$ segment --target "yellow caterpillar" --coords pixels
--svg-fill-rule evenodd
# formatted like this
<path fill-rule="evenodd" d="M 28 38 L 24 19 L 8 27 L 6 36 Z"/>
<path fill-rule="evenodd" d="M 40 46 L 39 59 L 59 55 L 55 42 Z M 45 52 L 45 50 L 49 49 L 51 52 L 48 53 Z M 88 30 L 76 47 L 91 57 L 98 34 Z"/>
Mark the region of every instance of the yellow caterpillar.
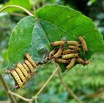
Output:
<path fill-rule="evenodd" d="M 69 45 L 79 46 L 79 43 L 76 41 L 67 41 L 66 43 Z"/>
<path fill-rule="evenodd" d="M 84 60 L 79 57 L 77 58 L 77 62 L 83 65 L 85 65 L 89 64 L 89 61 L 88 60 Z"/>
<path fill-rule="evenodd" d="M 71 61 L 68 60 L 60 59 L 56 59 L 54 60 L 58 63 L 69 63 Z"/>
<path fill-rule="evenodd" d="M 78 56 L 78 53 L 72 53 L 74 54 L 70 54 L 62 55 L 62 58 L 65 59 L 74 58 Z"/>
<path fill-rule="evenodd" d="M 26 54 L 25 55 L 27 59 L 34 67 L 35 68 L 37 64 L 33 61 L 29 54 L 28 53 Z"/>
<path fill-rule="evenodd" d="M 26 79 L 24 75 L 22 74 L 21 70 L 17 67 L 13 69 L 16 70 L 16 71 L 23 82 L 24 85 L 26 83 Z"/>
<path fill-rule="evenodd" d="M 65 44 L 64 43 L 64 41 L 57 41 L 50 44 L 52 46 L 57 46 Z"/>
<path fill-rule="evenodd" d="M 76 61 L 76 58 L 72 58 L 69 64 L 66 68 L 67 70 L 71 69 L 74 65 Z"/>
<path fill-rule="evenodd" d="M 66 49 L 68 50 L 65 50 L 61 53 L 66 54 L 75 53 L 77 51 L 70 49 Z"/>
<path fill-rule="evenodd" d="M 11 70 L 11 75 L 12 75 L 14 79 L 17 84 L 17 87 L 22 88 L 23 87 L 23 83 L 20 78 L 16 71 L 15 70 Z"/>
<path fill-rule="evenodd" d="M 63 47 L 61 45 L 59 49 L 56 53 L 56 54 L 53 55 L 54 58 L 56 58 L 60 56 L 63 50 Z"/>
<path fill-rule="evenodd" d="M 48 56 L 49 60 L 53 58 L 51 57 L 55 54 L 56 50 L 54 48 L 49 54 L 49 58 Z"/>
<path fill-rule="evenodd" d="M 76 46 L 69 45 L 68 48 L 73 50 L 78 51 L 80 50 L 80 48 Z"/>
<path fill-rule="evenodd" d="M 82 47 L 85 52 L 89 50 L 88 49 L 85 41 L 81 36 L 79 37 L 78 38 L 81 43 Z"/>

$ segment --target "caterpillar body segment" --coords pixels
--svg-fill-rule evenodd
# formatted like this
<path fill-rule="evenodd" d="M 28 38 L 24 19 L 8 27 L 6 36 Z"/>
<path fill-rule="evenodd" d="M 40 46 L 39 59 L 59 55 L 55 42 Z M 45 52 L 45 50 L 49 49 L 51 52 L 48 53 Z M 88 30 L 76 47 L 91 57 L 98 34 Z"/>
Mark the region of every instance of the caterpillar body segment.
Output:
<path fill-rule="evenodd" d="M 26 78 L 27 79 L 29 79 L 29 76 L 26 70 L 21 63 L 18 63 L 17 65 L 18 69 L 19 67 L 20 69 Z"/>
<path fill-rule="evenodd" d="M 30 73 L 30 71 L 27 65 L 23 62 L 22 64 L 23 66 L 26 70 L 29 75 Z"/>
<path fill-rule="evenodd" d="M 76 41 L 67 41 L 66 43 L 69 45 L 80 46 L 80 44 Z"/>
<path fill-rule="evenodd" d="M 18 74 L 17 74 L 15 70 L 11 70 L 11 74 L 13 77 L 19 88 L 22 88 L 23 87 L 23 83 L 20 78 Z"/>
<path fill-rule="evenodd" d="M 23 82 L 23 84 L 25 84 L 27 80 L 26 79 L 22 72 L 21 71 L 17 66 L 15 69 L 19 76 Z"/>
<path fill-rule="evenodd" d="M 53 55 L 54 58 L 56 58 L 60 56 L 61 56 L 63 49 L 63 47 L 61 45 L 59 49 L 56 53 L 56 54 Z"/>
<path fill-rule="evenodd" d="M 25 55 L 27 59 L 34 67 L 35 68 L 37 64 L 32 60 L 31 56 L 27 53 L 26 55 L 25 53 Z"/>
<path fill-rule="evenodd" d="M 54 60 L 58 63 L 69 63 L 71 61 L 69 60 L 60 59 L 56 59 Z"/>
<path fill-rule="evenodd" d="M 85 41 L 80 35 L 78 38 L 82 46 L 83 51 L 86 51 L 84 52 L 88 51 L 88 49 Z"/>
<path fill-rule="evenodd" d="M 65 59 L 74 58 L 78 56 L 78 53 L 72 53 L 74 54 L 70 54 L 62 55 L 62 58 Z"/>
<path fill-rule="evenodd" d="M 52 59 L 52 58 L 56 51 L 56 49 L 53 49 L 49 54 L 49 58 L 48 56 L 49 60 Z"/>
<path fill-rule="evenodd" d="M 71 60 L 69 64 L 66 68 L 68 70 L 72 68 L 75 64 L 76 60 L 76 58 L 75 58 L 71 59 Z"/>
<path fill-rule="evenodd" d="M 77 51 L 70 49 L 66 49 L 68 50 L 65 50 L 61 53 L 66 54 L 75 53 Z"/>
<path fill-rule="evenodd" d="M 66 42 L 62 41 L 56 41 L 50 44 L 52 46 L 57 46 L 62 45 Z"/>
<path fill-rule="evenodd" d="M 28 60 L 26 60 L 24 61 L 26 65 L 27 65 L 33 75 L 34 73 L 34 68 Z"/>

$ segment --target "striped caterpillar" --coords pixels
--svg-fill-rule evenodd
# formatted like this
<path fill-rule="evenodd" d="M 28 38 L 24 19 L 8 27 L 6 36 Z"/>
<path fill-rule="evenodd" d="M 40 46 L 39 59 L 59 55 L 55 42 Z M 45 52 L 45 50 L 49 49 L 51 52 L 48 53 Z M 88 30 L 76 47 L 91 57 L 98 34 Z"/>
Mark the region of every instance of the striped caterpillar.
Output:
<path fill-rule="evenodd" d="M 15 88 L 18 89 L 16 88 L 21 88 L 25 85 L 24 84 L 28 83 L 27 82 L 34 74 L 35 73 L 34 70 L 38 64 L 37 62 L 36 64 L 28 53 L 26 54 L 25 55 L 25 61 L 24 59 L 23 63 L 17 63 L 16 67 L 15 67 L 8 72 L 8 71 L 5 73 L 10 73 L 14 79 L 15 81 Z"/>

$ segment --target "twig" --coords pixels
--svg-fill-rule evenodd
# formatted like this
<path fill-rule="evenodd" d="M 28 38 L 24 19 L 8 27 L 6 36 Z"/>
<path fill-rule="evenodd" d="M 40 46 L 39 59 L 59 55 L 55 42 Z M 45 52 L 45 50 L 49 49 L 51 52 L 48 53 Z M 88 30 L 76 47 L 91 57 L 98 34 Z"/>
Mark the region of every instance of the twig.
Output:
<path fill-rule="evenodd" d="M 10 90 L 8 86 L 3 77 L 1 73 L 0 74 L 0 78 L 3 85 L 5 89 L 5 90 L 7 93 L 11 101 L 11 103 L 17 103 L 15 99 L 12 94 L 9 93 Z"/>
<path fill-rule="evenodd" d="M 69 93 L 78 103 L 82 103 L 78 97 L 74 94 L 72 90 L 68 87 L 66 83 L 65 84 L 61 77 L 60 72 L 59 70 L 58 72 L 58 76 L 62 85 L 64 86 Z"/>
<path fill-rule="evenodd" d="M 35 96 L 36 97 L 41 93 L 48 83 L 57 71 L 59 68 L 58 66 L 53 72 L 51 75 L 42 87 L 37 93 Z"/>
<path fill-rule="evenodd" d="M 18 8 L 22 10 L 28 14 L 28 15 L 33 16 L 35 16 L 26 9 L 20 6 L 16 5 L 9 5 L 4 7 L 0 10 L 0 12 L 1 12 L 6 9 L 8 8 L 15 7 L 13 8 Z"/>
<path fill-rule="evenodd" d="M 31 101 L 28 103 L 32 103 L 32 102 L 35 98 L 35 102 L 38 103 L 37 100 L 38 97 L 43 90 L 51 79 L 57 71 L 59 68 L 58 66 L 53 72 L 46 82 L 44 84 L 40 90 L 38 91 L 36 95 L 32 97 Z"/>
<path fill-rule="evenodd" d="M 25 101 L 29 102 L 33 99 L 28 99 L 21 96 L 13 92 L 9 91 L 9 93 L 19 98 L 20 98 Z"/>

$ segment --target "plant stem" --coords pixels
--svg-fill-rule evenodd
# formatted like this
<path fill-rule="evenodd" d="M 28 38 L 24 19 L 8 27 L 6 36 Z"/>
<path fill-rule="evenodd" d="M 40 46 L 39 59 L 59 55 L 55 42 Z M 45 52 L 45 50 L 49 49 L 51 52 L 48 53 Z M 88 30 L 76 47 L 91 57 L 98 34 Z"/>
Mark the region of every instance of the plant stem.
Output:
<path fill-rule="evenodd" d="M 51 75 L 42 87 L 37 93 L 34 97 L 37 97 L 43 90 L 51 79 L 57 71 L 59 68 L 58 66 L 53 72 Z"/>
<path fill-rule="evenodd" d="M 73 92 L 62 79 L 60 73 L 60 71 L 58 71 L 58 76 L 62 85 L 64 86 L 69 93 L 78 103 L 82 103 L 80 100 Z"/>
<path fill-rule="evenodd" d="M 5 90 L 7 93 L 11 101 L 11 103 L 17 103 L 15 99 L 12 94 L 9 93 L 10 90 L 8 86 L 3 77 L 1 73 L 0 74 L 0 78 L 3 85 L 5 89 Z"/>
<path fill-rule="evenodd" d="M 33 16 L 35 16 L 26 9 L 20 6 L 16 5 L 9 5 L 4 7 L 0 10 L 0 12 L 1 12 L 6 9 L 8 8 L 15 7 L 13 8 L 18 8 L 22 10 L 28 14 L 28 15 Z"/>
<path fill-rule="evenodd" d="M 29 102 L 33 99 L 28 99 L 21 96 L 13 92 L 9 91 L 9 93 L 19 98 L 20 98 L 25 101 Z"/>

